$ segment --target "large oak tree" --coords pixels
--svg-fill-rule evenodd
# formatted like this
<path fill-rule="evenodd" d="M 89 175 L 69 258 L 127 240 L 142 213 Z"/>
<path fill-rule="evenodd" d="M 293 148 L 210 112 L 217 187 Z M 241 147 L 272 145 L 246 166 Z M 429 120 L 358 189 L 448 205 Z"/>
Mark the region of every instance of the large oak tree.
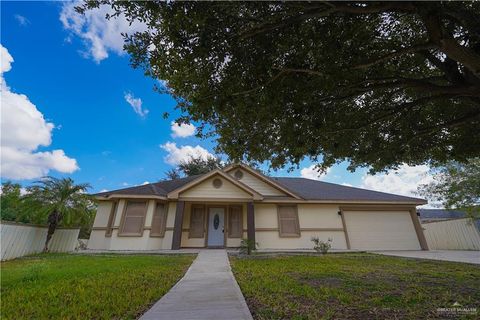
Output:
<path fill-rule="evenodd" d="M 126 35 L 126 50 L 130 53 L 133 66 L 144 69 L 147 75 L 167 81 L 167 89 L 177 100 L 185 121 L 194 120 L 209 125 L 202 128 L 201 135 L 218 134 L 218 151 L 227 153 L 232 160 L 262 161 L 270 160 L 274 168 L 289 163 L 297 164 L 305 157 L 322 161 L 324 167 L 348 159 L 353 169 L 359 166 L 370 166 L 373 172 L 395 167 L 402 163 L 413 165 L 429 162 L 463 161 L 480 154 L 480 2 L 169 2 L 126 2 L 92 1 L 79 10 L 91 10 L 100 5 L 111 5 L 116 15 L 124 13 L 129 20 L 141 20 L 149 26 L 146 32 Z"/>

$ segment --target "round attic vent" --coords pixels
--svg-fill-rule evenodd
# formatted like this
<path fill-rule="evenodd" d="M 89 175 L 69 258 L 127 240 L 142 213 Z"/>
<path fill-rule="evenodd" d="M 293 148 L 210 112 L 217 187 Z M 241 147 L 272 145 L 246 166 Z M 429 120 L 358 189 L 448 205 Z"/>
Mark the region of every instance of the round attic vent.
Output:
<path fill-rule="evenodd" d="M 234 174 L 235 178 L 239 180 L 243 178 L 243 172 L 240 170 L 236 170 Z"/>
<path fill-rule="evenodd" d="M 213 180 L 212 183 L 214 187 L 218 189 L 219 188 L 221 187 L 223 183 L 221 179 L 217 178 Z"/>

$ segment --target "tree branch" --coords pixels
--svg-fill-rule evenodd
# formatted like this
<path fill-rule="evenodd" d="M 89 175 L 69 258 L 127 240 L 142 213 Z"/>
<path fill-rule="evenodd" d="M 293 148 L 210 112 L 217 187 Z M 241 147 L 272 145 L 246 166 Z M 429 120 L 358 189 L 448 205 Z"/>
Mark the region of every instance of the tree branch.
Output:
<path fill-rule="evenodd" d="M 392 58 L 406 54 L 411 53 L 419 52 L 425 50 L 437 48 L 437 46 L 431 43 L 426 43 L 424 44 L 420 44 L 405 48 L 400 49 L 391 53 L 385 55 L 377 59 L 370 62 L 354 66 L 352 67 L 355 69 L 365 69 L 383 62 Z"/>
<path fill-rule="evenodd" d="M 440 50 L 452 59 L 461 63 L 467 68 L 478 78 L 480 78 L 480 55 L 471 49 L 461 45 L 450 35 L 445 33 L 442 27 L 439 16 L 434 12 L 429 11 L 420 14 L 421 17 L 431 41 L 437 45 Z"/>

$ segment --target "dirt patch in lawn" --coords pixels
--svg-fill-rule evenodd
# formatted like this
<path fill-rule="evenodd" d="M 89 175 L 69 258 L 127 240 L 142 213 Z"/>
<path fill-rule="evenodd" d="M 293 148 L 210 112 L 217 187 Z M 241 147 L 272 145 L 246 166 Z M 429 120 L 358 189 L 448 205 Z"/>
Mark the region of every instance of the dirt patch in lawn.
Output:
<path fill-rule="evenodd" d="M 289 273 L 289 275 L 300 283 L 303 284 L 308 285 L 315 288 L 326 287 L 340 287 L 344 284 L 344 280 L 336 277 L 315 277 L 307 276 L 297 273 Z"/>

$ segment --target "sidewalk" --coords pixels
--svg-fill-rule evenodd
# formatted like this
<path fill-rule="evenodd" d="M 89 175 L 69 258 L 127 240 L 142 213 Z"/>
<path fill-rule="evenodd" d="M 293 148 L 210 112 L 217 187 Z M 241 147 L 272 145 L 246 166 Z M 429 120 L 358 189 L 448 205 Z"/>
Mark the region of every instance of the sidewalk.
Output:
<path fill-rule="evenodd" d="M 210 249 L 201 251 L 183 278 L 164 296 L 149 310 L 139 319 L 145 320 L 160 319 L 173 319 L 177 320 L 196 319 L 226 319 L 230 320 L 243 319 L 253 319 L 245 302 L 244 298 L 232 273 L 230 267 L 227 254 L 225 250 L 217 250 Z"/>

